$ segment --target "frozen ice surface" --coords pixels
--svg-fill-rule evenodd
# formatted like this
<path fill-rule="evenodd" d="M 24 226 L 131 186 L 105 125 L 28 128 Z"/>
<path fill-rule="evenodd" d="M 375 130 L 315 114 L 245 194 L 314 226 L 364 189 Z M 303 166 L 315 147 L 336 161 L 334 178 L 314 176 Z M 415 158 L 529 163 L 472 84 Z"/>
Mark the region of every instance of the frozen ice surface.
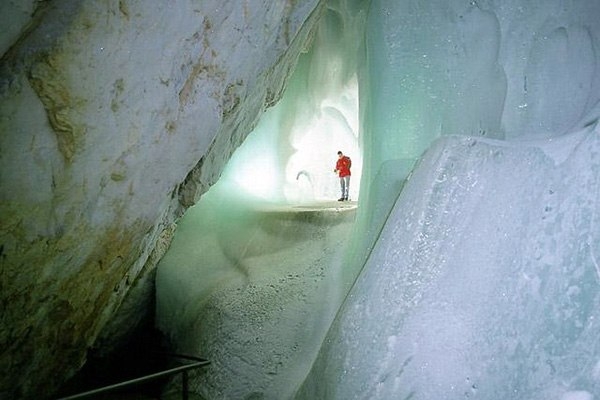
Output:
<path fill-rule="evenodd" d="M 471 137 L 445 137 L 437 140 L 419 163 L 400 196 L 367 263 L 330 330 L 312 370 L 296 398 L 311 399 L 399 399 L 423 400 L 440 399 L 589 399 L 600 392 L 597 357 L 600 352 L 600 221 L 598 211 L 600 188 L 600 129 L 590 127 L 584 131 L 549 140 L 505 142 Z"/>
<path fill-rule="evenodd" d="M 560 399 L 561 400 L 593 400 L 594 396 L 590 393 L 585 391 L 576 391 L 574 392 L 568 392 L 563 395 Z"/>
<path fill-rule="evenodd" d="M 240 199 L 218 183 L 182 220 L 171 248 L 158 267 L 157 280 L 157 316 L 159 328 L 167 335 L 178 352 L 201 356 L 211 361 L 211 365 L 190 380 L 191 389 L 209 399 L 238 399 L 249 398 L 280 399 L 289 398 L 307 373 L 325 334 L 343 297 L 336 283 L 354 220 L 356 204 L 349 202 L 341 204 L 335 201 L 298 205 L 279 205 L 253 202 L 246 198 Z"/>

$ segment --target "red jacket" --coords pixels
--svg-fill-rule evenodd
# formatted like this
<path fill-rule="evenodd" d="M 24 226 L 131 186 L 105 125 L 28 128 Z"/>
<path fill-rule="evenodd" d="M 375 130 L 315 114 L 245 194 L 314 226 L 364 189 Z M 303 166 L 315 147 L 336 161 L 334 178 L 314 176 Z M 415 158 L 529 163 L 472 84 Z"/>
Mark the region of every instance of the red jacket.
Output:
<path fill-rule="evenodd" d="M 351 174 L 350 170 L 351 166 L 351 160 L 348 156 L 343 156 L 337 160 L 336 165 L 336 170 L 338 171 L 339 177 L 341 177 L 350 176 Z"/>

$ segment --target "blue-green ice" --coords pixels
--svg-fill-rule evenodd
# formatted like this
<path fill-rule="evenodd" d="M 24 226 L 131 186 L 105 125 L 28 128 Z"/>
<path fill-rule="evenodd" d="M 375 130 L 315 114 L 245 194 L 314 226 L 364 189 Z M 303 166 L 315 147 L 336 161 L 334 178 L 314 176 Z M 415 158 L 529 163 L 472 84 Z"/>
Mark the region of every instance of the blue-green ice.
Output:
<path fill-rule="evenodd" d="M 208 372 L 193 379 L 194 390 L 208 399 L 404 399 L 419 400 L 462 399 L 585 400 L 600 399 L 600 63 L 600 3 L 596 1 L 454 0 L 332 0 L 309 52 L 303 55 L 282 101 L 267 113 L 233 159 L 219 182 L 182 220 L 170 251 L 159 266 L 157 278 L 158 324 L 179 350 L 205 356 L 214 362 Z M 356 159 L 350 203 L 337 204 L 337 181 L 331 170 L 339 149 Z"/>

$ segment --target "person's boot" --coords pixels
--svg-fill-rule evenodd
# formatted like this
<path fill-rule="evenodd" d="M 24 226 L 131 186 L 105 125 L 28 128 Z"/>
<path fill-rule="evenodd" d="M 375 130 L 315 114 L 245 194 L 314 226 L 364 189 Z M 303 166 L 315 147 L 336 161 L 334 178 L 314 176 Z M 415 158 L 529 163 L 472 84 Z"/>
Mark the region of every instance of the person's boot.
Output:
<path fill-rule="evenodd" d="M 344 201 L 348 201 L 348 197 L 344 197 Z"/>
<path fill-rule="evenodd" d="M 339 201 L 344 201 L 344 197 L 342 197 L 337 200 Z"/>

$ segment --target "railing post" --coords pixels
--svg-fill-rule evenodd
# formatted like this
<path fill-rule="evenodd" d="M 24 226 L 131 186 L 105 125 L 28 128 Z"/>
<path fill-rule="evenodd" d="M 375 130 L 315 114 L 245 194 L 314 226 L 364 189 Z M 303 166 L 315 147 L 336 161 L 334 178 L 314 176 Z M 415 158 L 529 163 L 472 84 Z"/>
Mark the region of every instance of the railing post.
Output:
<path fill-rule="evenodd" d="M 188 383 L 189 385 L 188 378 L 188 372 L 186 369 L 182 374 L 182 398 L 183 400 L 187 400 L 189 399 L 188 392 Z"/>

